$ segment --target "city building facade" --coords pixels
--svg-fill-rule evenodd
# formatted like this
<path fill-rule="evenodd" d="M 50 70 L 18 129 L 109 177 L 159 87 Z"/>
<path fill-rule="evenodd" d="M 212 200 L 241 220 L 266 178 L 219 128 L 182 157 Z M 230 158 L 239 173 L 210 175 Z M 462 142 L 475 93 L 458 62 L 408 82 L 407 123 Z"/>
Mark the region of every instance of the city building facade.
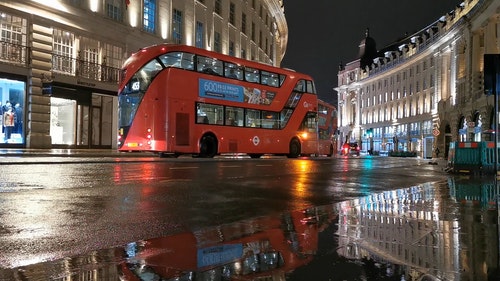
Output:
<path fill-rule="evenodd" d="M 495 115 L 494 96 L 485 94 L 484 81 L 484 54 L 500 54 L 500 2 L 491 0 L 467 0 L 458 4 L 455 9 L 416 33 L 409 35 L 380 50 L 376 49 L 375 39 L 371 38 L 367 29 L 365 40 L 361 41 L 359 58 L 339 68 L 337 93 L 338 97 L 339 127 L 339 139 L 345 142 L 358 142 L 364 150 L 375 154 L 385 152 L 416 156 L 426 158 L 447 156 L 449 143 L 453 141 L 486 141 L 494 139 Z"/>
<path fill-rule="evenodd" d="M 190 45 L 234 56 L 279 66 L 286 50 L 288 32 L 282 0 L 56 0 L 52 1 L 30 0 L 0 2 L 0 110 L 1 116 L 0 147 L 54 148 L 116 148 L 116 120 L 117 100 L 116 96 L 121 65 L 130 54 L 145 46 L 161 43 L 173 43 Z"/>

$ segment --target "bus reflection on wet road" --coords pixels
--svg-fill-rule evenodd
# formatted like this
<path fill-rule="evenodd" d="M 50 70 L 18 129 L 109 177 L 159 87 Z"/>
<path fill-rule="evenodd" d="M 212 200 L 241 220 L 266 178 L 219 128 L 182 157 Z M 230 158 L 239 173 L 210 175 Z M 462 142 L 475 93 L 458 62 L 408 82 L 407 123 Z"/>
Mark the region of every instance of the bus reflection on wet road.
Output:
<path fill-rule="evenodd" d="M 499 247 L 497 189 L 495 182 L 455 178 L 450 178 L 448 182 L 432 183 L 380 193 L 332 205 L 313 207 L 303 210 L 290 212 L 273 217 L 260 217 L 207 229 L 143 241 L 137 241 L 112 249 L 104 249 L 81 256 L 16 268 L 0 270 L 0 280 L 499 280 Z"/>

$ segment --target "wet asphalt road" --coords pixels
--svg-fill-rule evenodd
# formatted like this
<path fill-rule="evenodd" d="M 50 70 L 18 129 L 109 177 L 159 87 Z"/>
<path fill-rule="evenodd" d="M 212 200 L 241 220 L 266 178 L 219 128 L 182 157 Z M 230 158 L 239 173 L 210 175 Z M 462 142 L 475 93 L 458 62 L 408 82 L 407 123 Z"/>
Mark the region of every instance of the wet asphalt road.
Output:
<path fill-rule="evenodd" d="M 383 191 L 413 186 L 421 183 L 444 181 L 449 177 L 443 172 L 444 164 L 431 165 L 429 160 L 381 157 L 376 158 L 246 159 L 138 159 L 91 158 L 58 160 L 41 157 L 26 163 L 12 163 L 0 166 L 0 268 L 13 268 L 77 255 L 141 240 L 200 230 L 205 228 L 239 221 L 245 219 L 340 202 Z"/>

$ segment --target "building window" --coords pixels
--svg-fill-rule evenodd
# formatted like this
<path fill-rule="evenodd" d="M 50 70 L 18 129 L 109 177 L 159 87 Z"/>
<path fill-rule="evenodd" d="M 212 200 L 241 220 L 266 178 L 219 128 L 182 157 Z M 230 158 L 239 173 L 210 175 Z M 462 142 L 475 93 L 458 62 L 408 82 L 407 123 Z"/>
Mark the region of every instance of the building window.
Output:
<path fill-rule="evenodd" d="M 173 28 L 172 35 L 174 43 L 181 44 L 182 42 L 182 12 L 176 9 L 173 10 L 172 25 Z"/>
<path fill-rule="evenodd" d="M 241 49 L 241 58 L 246 59 L 246 50 L 245 49 Z"/>
<path fill-rule="evenodd" d="M 144 10 L 143 15 L 144 19 L 143 20 L 144 30 L 148 32 L 153 33 L 155 32 L 155 26 L 156 6 L 156 0 L 144 0 Z"/>
<path fill-rule="evenodd" d="M 255 41 L 255 34 L 256 36 L 255 31 L 256 31 L 255 28 L 255 24 L 256 23 L 252 22 L 251 29 L 251 37 L 252 41 L 256 42 Z"/>
<path fill-rule="evenodd" d="M 235 56 L 235 45 L 233 41 L 230 41 L 229 44 L 229 55 L 231 56 Z"/>
<path fill-rule="evenodd" d="M 101 81 L 118 82 L 120 77 L 119 69 L 120 69 L 123 63 L 122 55 L 123 53 L 123 48 L 109 44 L 105 43 L 103 45 L 103 57 L 101 63 L 102 72 L 101 75 Z"/>
<path fill-rule="evenodd" d="M 235 4 L 231 2 L 230 5 L 229 19 L 229 23 L 233 25 L 234 27 L 235 25 Z"/>
<path fill-rule="evenodd" d="M 67 2 L 71 5 L 76 7 L 80 7 L 81 6 L 81 2 L 83 1 L 80 0 L 67 0 Z"/>
<path fill-rule="evenodd" d="M 263 48 L 263 42 L 262 35 L 262 31 L 259 31 L 259 45 L 262 50 Z"/>
<path fill-rule="evenodd" d="M 16 144 L 20 144 L 24 143 L 24 111 L 26 92 L 26 82 L 22 81 L 0 78 L 0 96 L 0 100 L 5 102 L 1 104 L 2 108 L 2 130 L 0 130 L 0 143 Z"/>
<path fill-rule="evenodd" d="M 123 1 L 121 0 L 105 0 L 105 10 L 107 17 L 108 17 L 116 21 L 117 21 L 121 22 L 123 17 L 122 14 L 122 5 Z"/>
<path fill-rule="evenodd" d="M 75 66 L 74 55 L 74 44 L 75 38 L 74 34 L 62 30 L 54 29 L 53 32 L 53 57 L 52 66 L 54 71 L 62 72 L 71 74 L 74 73 Z"/>
<path fill-rule="evenodd" d="M 217 52 L 221 53 L 222 52 L 221 39 L 221 34 L 218 32 L 214 32 L 214 51 Z"/>
<path fill-rule="evenodd" d="M 13 16 L 3 13 L 0 19 L 0 41 L 2 41 L 2 44 L 0 44 L 0 59 L 9 61 L 14 62 L 26 62 L 27 26 L 27 20 L 19 17 Z"/>
<path fill-rule="evenodd" d="M 204 44 L 204 34 L 203 23 L 198 21 L 196 22 L 195 39 L 195 46 L 199 48 L 203 48 Z"/>
<path fill-rule="evenodd" d="M 221 0 L 215 0 L 214 7 L 214 12 L 219 15 L 221 15 L 222 11 L 221 6 Z"/>
<path fill-rule="evenodd" d="M 241 32 L 244 34 L 246 34 L 246 14 L 244 13 L 242 13 L 242 19 Z"/>
<path fill-rule="evenodd" d="M 76 66 L 76 70 L 75 74 L 80 77 L 82 77 L 94 80 L 99 80 L 99 71 L 98 66 L 99 62 L 99 42 L 94 39 L 85 37 L 81 37 L 79 41 L 79 49 L 77 55 Z"/>

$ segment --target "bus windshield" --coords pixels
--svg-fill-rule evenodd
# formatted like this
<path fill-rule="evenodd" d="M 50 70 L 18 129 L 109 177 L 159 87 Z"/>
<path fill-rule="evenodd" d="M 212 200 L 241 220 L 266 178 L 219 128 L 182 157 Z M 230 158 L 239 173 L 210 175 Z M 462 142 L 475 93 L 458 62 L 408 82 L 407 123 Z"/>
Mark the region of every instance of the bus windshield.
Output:
<path fill-rule="evenodd" d="M 125 86 L 119 95 L 119 104 L 120 104 L 118 116 L 119 127 L 127 127 L 132 123 L 138 107 L 146 91 L 154 78 L 162 68 L 162 65 L 155 59 L 149 62 L 136 73 Z"/>

